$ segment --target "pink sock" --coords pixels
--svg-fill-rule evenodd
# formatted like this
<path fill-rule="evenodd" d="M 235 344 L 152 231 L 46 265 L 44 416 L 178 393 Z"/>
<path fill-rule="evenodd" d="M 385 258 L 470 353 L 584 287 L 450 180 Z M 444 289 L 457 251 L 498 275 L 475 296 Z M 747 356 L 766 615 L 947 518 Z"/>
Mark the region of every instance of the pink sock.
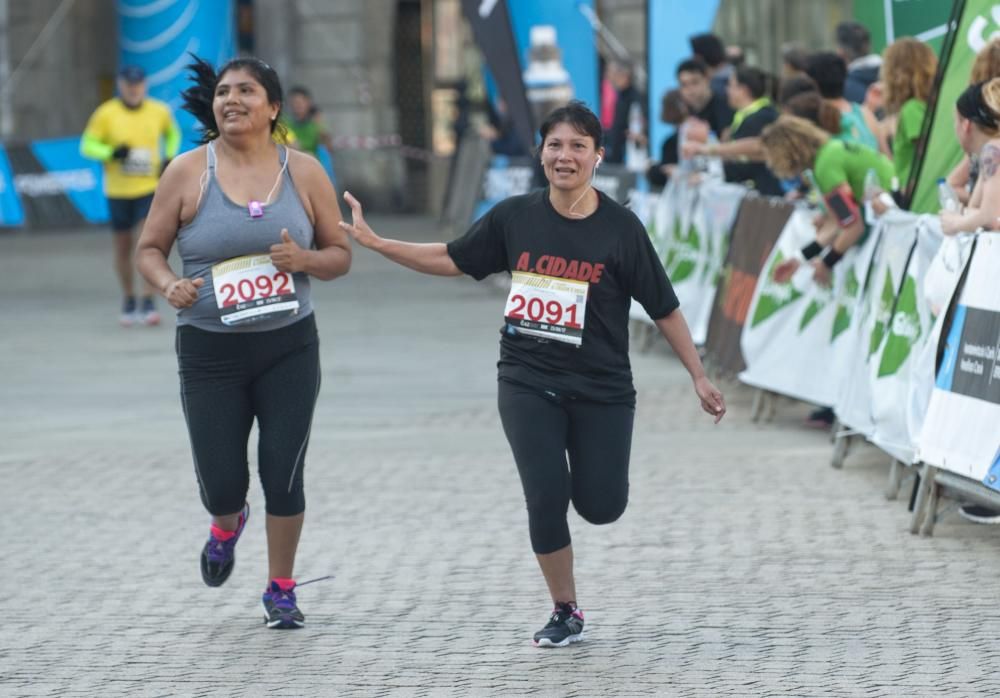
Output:
<path fill-rule="evenodd" d="M 293 590 L 296 585 L 295 580 L 290 578 L 273 578 L 272 581 L 278 584 L 279 588 L 283 591 L 289 591 Z"/>
<path fill-rule="evenodd" d="M 236 531 L 227 531 L 220 528 L 214 523 L 211 526 L 211 535 L 218 540 L 223 541 L 228 541 L 236 535 Z"/>
<path fill-rule="evenodd" d="M 210 527 L 212 536 L 221 541 L 227 541 L 236 535 L 236 531 L 227 531 L 220 528 L 213 522 Z M 237 531 L 243 525 L 243 515 L 241 514 L 238 520 Z"/>

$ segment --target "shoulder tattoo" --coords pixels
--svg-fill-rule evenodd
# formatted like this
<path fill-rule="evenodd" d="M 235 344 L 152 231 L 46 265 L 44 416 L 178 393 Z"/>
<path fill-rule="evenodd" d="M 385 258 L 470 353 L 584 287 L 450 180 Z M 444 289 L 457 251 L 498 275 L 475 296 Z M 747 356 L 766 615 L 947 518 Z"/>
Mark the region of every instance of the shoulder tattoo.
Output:
<path fill-rule="evenodd" d="M 1000 148 L 992 144 L 986 144 L 983 148 L 980 154 L 979 161 L 981 175 L 987 178 L 992 178 L 1000 167 Z"/>

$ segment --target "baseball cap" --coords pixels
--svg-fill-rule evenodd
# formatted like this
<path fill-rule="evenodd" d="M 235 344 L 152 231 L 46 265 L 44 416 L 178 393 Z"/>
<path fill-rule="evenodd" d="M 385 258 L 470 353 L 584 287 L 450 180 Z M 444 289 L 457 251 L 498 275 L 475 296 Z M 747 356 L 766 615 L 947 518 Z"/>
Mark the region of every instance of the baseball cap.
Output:
<path fill-rule="evenodd" d="M 119 71 L 119 77 L 123 79 L 125 82 L 132 83 L 142 82 L 146 78 L 146 74 L 142 67 L 134 65 L 125 65 Z"/>

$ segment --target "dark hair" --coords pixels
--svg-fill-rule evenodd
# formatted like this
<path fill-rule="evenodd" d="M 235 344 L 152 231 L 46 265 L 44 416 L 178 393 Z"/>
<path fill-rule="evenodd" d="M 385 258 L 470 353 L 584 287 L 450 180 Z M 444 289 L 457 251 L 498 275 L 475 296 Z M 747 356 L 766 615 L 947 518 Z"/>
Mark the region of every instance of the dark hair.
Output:
<path fill-rule="evenodd" d="M 800 94 L 812 92 L 818 93 L 818 87 L 815 81 L 806 75 L 802 75 L 789 78 L 781 82 L 778 98 L 779 104 L 785 104 L 794 97 Z"/>
<path fill-rule="evenodd" d="M 547 135 L 557 124 L 564 123 L 568 124 L 581 134 L 589 136 L 593 139 L 595 149 L 600 148 L 603 141 L 603 133 L 599 118 L 582 102 L 578 100 L 572 100 L 567 104 L 552 111 L 541 125 L 539 131 L 543 144 Z"/>
<path fill-rule="evenodd" d="M 243 70 L 251 74 L 265 90 L 269 102 L 280 104 L 277 117 L 280 117 L 283 97 L 280 81 L 275 70 L 259 58 L 243 57 L 230 60 L 216 72 L 210 63 L 193 54 L 189 54 L 195 61 L 187 66 L 193 84 L 182 92 L 183 108 L 190 113 L 201 123 L 202 131 L 201 144 L 207 143 L 219 137 L 219 128 L 216 122 L 213 107 L 216 87 L 223 76 L 233 70 Z M 287 130 L 280 118 L 271 121 L 271 134 L 277 133 L 283 140 Z"/>
<path fill-rule="evenodd" d="M 847 74 L 847 67 L 845 61 L 835 53 L 827 51 L 812 54 L 808 57 L 806 69 L 807 74 L 815 81 L 821 95 L 827 99 L 835 99 L 843 96 L 845 82 Z"/>
<path fill-rule="evenodd" d="M 970 85 L 963 91 L 956 101 L 956 108 L 959 114 L 987 131 L 994 132 L 1000 127 L 1000 117 L 986 102 L 983 96 L 983 87 L 986 82 L 979 82 Z"/>
<path fill-rule="evenodd" d="M 734 45 L 726 47 L 725 54 L 727 59 L 730 64 L 737 67 L 745 64 L 746 59 L 746 55 L 742 47 Z"/>
<path fill-rule="evenodd" d="M 782 60 L 795 71 L 801 72 L 805 72 L 807 63 L 808 53 L 799 45 L 794 43 L 790 43 L 782 46 L 781 50 Z"/>
<path fill-rule="evenodd" d="M 822 98 L 817 91 L 800 93 L 786 101 L 783 105 L 783 112 L 809 120 L 834 136 L 838 136 L 841 131 L 841 115 L 838 109 Z"/>
<path fill-rule="evenodd" d="M 758 68 L 751 66 L 741 66 L 733 72 L 733 78 L 737 83 L 746 87 L 753 99 L 757 99 L 766 95 L 770 96 L 771 89 L 769 89 L 771 81 L 766 73 Z"/>
<path fill-rule="evenodd" d="M 679 77 L 681 72 L 695 72 L 705 76 L 708 74 L 708 67 L 704 61 L 697 57 L 692 57 L 682 61 L 678 65 L 675 72 L 675 76 Z"/>
<path fill-rule="evenodd" d="M 313 101 L 313 97 L 309 89 L 303 86 L 297 85 L 290 88 L 287 93 L 290 100 L 293 96 L 301 96 L 308 100 L 310 105 L 307 114 L 307 118 L 314 118 L 319 112 L 319 108 Z"/>
<path fill-rule="evenodd" d="M 844 50 L 852 60 L 870 54 L 870 33 L 864 25 L 855 21 L 844 21 L 836 26 L 836 39 L 838 46 Z"/>
<path fill-rule="evenodd" d="M 690 114 L 690 109 L 683 100 L 679 89 L 673 89 L 664 93 L 661 102 L 661 120 L 666 123 L 673 125 L 680 125 Z"/>
<path fill-rule="evenodd" d="M 611 67 L 629 75 L 630 78 L 634 73 L 634 65 L 632 61 L 625 59 L 614 58 L 608 63 Z"/>
<path fill-rule="evenodd" d="M 689 43 L 694 54 L 702 58 L 709 67 L 714 68 L 724 62 L 726 57 L 724 44 L 718 36 L 710 33 L 703 33 L 689 37 Z"/>

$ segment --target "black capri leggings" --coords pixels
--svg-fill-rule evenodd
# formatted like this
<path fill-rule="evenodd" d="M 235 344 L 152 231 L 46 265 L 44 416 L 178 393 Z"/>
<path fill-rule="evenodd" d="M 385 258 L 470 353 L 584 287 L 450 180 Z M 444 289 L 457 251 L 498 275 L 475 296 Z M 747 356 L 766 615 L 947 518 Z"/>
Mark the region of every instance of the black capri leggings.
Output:
<path fill-rule="evenodd" d="M 211 515 L 222 516 L 239 512 L 245 504 L 249 483 L 247 452 L 249 434 L 255 417 L 259 426 L 258 469 L 269 515 L 290 516 L 304 512 L 303 467 L 314 409 L 320 385 L 318 338 L 313 314 L 291 325 L 273 331 L 233 333 L 211 332 L 188 326 L 178 326 L 176 339 L 182 403 L 189 432 L 202 501 Z"/>
<path fill-rule="evenodd" d="M 628 497 L 628 468 L 635 407 L 628 404 L 608 404 L 561 397 L 500 380 L 498 401 L 501 420 L 519 472 L 528 509 L 530 538 L 535 554 L 546 554 L 559 550 L 571 543 L 567 517 L 570 500 L 581 517 L 594 524 L 606 524 L 617 520 L 625 510 Z"/>

